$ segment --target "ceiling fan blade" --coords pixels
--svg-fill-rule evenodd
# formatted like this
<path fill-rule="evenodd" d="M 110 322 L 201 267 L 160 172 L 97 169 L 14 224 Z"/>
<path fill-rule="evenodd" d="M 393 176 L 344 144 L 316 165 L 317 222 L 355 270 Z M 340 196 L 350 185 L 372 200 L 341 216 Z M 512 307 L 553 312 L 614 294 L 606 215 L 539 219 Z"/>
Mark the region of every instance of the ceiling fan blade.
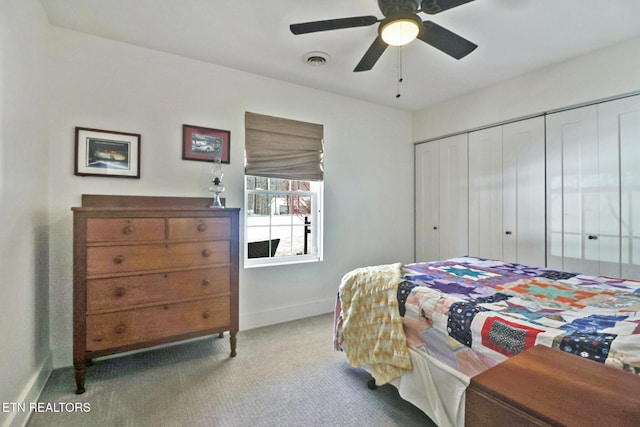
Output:
<path fill-rule="evenodd" d="M 475 0 L 423 0 L 421 6 L 421 10 L 425 13 L 433 15 L 447 10 L 470 2 Z"/>
<path fill-rule="evenodd" d="M 456 59 L 460 59 L 470 53 L 479 46 L 450 31 L 430 21 L 423 21 L 423 30 L 418 38 L 424 42 L 436 48 L 450 56 Z"/>
<path fill-rule="evenodd" d="M 386 49 L 388 45 L 382 40 L 380 36 L 378 36 L 371 45 L 355 68 L 353 72 L 358 72 L 371 70 L 372 68 Z"/>
<path fill-rule="evenodd" d="M 290 25 L 290 29 L 293 34 L 303 34 L 323 31 L 332 30 L 355 27 L 368 26 L 375 24 L 379 21 L 377 17 L 373 16 L 358 16 L 360 17 L 355 17 L 309 22 L 305 23 L 293 24 Z"/>

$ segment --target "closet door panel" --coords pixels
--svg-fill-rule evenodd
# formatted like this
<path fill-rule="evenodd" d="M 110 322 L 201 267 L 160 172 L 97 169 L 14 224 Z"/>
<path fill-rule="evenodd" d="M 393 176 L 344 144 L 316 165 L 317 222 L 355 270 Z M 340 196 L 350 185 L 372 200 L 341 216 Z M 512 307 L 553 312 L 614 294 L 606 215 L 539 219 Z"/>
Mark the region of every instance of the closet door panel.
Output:
<path fill-rule="evenodd" d="M 440 140 L 440 230 L 439 234 L 440 240 L 440 258 L 443 259 L 468 255 L 468 187 L 467 134 L 462 134 Z"/>
<path fill-rule="evenodd" d="M 590 274 L 598 273 L 599 250 L 597 240 L 587 238 L 598 234 L 599 214 L 597 109 L 595 105 L 554 114 L 547 116 L 547 153 L 546 157 L 547 173 L 548 252 L 547 261 L 549 267 L 570 271 L 575 271 Z"/>
<path fill-rule="evenodd" d="M 547 267 L 559 270 L 563 270 L 563 213 L 562 208 L 563 192 L 562 159 L 561 128 L 561 120 L 558 120 L 556 116 L 547 116 L 546 121 L 546 195 L 547 199 L 546 203 L 547 215 Z"/>
<path fill-rule="evenodd" d="M 415 154 L 416 228 L 416 239 L 415 243 L 416 253 L 416 262 L 440 260 L 439 239 L 440 179 L 440 168 L 439 143 L 435 141 L 428 143 L 420 144 L 415 147 Z"/>
<path fill-rule="evenodd" d="M 620 204 L 620 167 L 621 155 L 619 138 L 621 134 L 620 121 L 628 115 L 624 100 L 619 100 L 598 104 L 598 186 L 599 190 L 598 223 L 597 245 L 598 249 L 599 274 L 609 276 L 620 277 L 621 251 L 620 229 L 621 225 Z M 596 242 L 593 238 L 586 246 L 591 246 Z M 589 231 L 589 237 L 595 237 Z"/>
<path fill-rule="evenodd" d="M 503 145 L 502 125 L 474 132 L 469 133 L 469 251 L 468 255 L 499 260 L 504 259 L 503 246 Z"/>
<path fill-rule="evenodd" d="M 503 201 L 504 211 L 502 232 L 504 260 L 537 266 L 545 266 L 545 150 L 544 117 L 536 117 L 531 119 L 508 124 L 503 127 Z"/>
<path fill-rule="evenodd" d="M 603 252 L 609 254 L 615 254 L 616 250 L 610 246 L 620 243 L 620 260 L 621 264 L 620 275 L 625 278 L 640 279 L 640 125 L 640 95 L 600 104 L 599 109 L 599 140 L 608 147 L 619 146 L 620 171 L 619 175 L 620 189 L 620 211 L 611 208 L 609 199 L 602 207 L 602 214 L 606 222 L 601 234 L 611 234 L 617 230 L 620 234 L 620 240 L 612 240 L 602 247 Z M 611 182 L 616 177 L 603 174 L 602 179 Z M 614 262 L 613 257 L 606 257 L 605 262 Z M 616 220 L 615 215 L 619 213 L 620 221 Z M 611 162 L 616 159 L 607 159 Z"/>

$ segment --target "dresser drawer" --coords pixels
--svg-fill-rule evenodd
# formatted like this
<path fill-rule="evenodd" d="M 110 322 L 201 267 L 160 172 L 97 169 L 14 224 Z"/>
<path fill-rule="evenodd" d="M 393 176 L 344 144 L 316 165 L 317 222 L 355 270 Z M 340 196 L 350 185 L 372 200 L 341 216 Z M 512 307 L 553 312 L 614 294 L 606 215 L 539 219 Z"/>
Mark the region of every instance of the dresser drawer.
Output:
<path fill-rule="evenodd" d="M 162 305 L 133 310 L 88 316 L 87 321 L 86 347 L 88 351 L 94 351 L 123 346 L 140 342 L 158 340 L 164 338 L 210 329 L 230 326 L 230 297 L 218 297 L 189 302 Z"/>
<path fill-rule="evenodd" d="M 142 275 L 101 279 L 87 279 L 87 310 L 90 314 L 98 310 L 121 309 L 130 306 L 165 301 L 228 293 L 230 292 L 230 266 L 206 269 Z"/>
<path fill-rule="evenodd" d="M 151 241 L 164 240 L 165 234 L 165 219 L 157 218 L 91 218 L 87 220 L 87 242 L 112 242 Z"/>
<path fill-rule="evenodd" d="M 146 270 L 180 268 L 180 267 L 199 266 L 230 263 L 230 241 L 210 241 L 189 243 L 151 244 L 143 245 L 87 247 L 87 275 L 122 273 Z"/>
<path fill-rule="evenodd" d="M 230 239 L 230 218 L 169 218 L 168 223 L 168 239 L 175 240 L 188 239 L 186 240 L 197 239 L 205 240 L 212 239 Z"/>

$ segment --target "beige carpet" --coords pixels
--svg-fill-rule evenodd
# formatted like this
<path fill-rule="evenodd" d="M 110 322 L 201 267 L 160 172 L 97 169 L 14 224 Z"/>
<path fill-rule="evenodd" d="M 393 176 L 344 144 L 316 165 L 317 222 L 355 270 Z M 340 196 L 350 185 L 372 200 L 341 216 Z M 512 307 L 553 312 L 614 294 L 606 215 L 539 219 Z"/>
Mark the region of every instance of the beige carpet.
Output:
<path fill-rule="evenodd" d="M 125 356 L 98 361 L 88 369 L 86 394 L 76 396 L 72 367 L 53 371 L 39 400 L 60 412 L 32 412 L 28 426 L 223 426 L 435 426 L 425 414 L 399 397 L 396 389 L 389 384 L 372 391 L 366 385 L 370 375 L 363 370 L 351 368 L 346 361 L 345 354 L 332 350 L 332 315 L 329 314 L 238 333 L 238 356 L 229 359 L 229 340 L 214 337 Z M 63 408 L 71 408 L 76 404 L 89 412 L 66 412 Z"/>

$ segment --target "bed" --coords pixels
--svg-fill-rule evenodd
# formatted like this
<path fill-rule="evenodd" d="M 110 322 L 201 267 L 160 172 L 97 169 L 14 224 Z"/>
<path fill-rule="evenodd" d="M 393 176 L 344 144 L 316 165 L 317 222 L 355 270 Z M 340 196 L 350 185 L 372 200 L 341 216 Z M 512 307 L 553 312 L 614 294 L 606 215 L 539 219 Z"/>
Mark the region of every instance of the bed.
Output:
<path fill-rule="evenodd" d="M 613 278 L 591 276 L 474 257 L 462 257 L 447 260 L 404 265 L 394 264 L 359 268 L 343 276 L 338 295 L 334 329 L 334 346 L 345 353 L 350 364 L 370 371 L 377 385 L 390 383 L 397 387 L 401 396 L 421 409 L 441 427 L 464 425 L 465 392 L 471 378 L 536 345 L 540 344 L 640 375 L 640 282 Z"/>

